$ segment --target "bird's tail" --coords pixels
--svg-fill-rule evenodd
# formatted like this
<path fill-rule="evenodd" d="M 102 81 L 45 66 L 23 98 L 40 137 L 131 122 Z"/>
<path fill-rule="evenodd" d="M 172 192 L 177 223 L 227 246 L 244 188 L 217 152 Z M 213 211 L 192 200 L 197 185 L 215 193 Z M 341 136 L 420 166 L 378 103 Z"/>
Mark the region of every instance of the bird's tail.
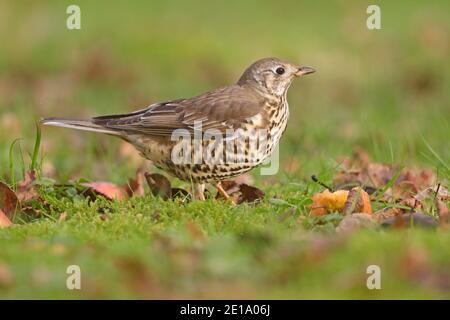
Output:
<path fill-rule="evenodd" d="M 39 121 L 43 125 L 55 126 L 74 129 L 87 131 L 103 133 L 113 135 L 121 135 L 120 131 L 116 131 L 113 129 L 107 128 L 103 126 L 97 124 L 92 120 L 78 120 L 58 118 L 46 118 Z"/>

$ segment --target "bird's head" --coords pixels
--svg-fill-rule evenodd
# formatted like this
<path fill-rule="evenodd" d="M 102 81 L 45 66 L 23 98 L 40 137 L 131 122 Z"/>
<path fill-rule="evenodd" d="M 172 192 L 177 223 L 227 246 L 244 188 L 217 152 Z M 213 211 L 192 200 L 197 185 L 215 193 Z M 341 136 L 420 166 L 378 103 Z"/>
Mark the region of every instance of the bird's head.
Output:
<path fill-rule="evenodd" d="M 312 67 L 301 67 L 279 59 L 277 58 L 265 58 L 257 61 L 248 67 L 242 75 L 238 82 L 238 85 L 250 85 L 263 92 L 272 95 L 280 97 L 284 95 L 287 91 L 294 78 L 316 72 Z"/>

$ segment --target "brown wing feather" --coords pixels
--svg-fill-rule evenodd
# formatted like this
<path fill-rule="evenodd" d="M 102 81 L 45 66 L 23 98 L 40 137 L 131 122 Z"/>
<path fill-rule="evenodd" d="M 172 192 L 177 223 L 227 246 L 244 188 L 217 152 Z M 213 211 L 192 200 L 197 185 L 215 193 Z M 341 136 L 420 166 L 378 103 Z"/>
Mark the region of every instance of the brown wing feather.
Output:
<path fill-rule="evenodd" d="M 127 115 L 123 115 L 100 117 L 94 118 L 94 123 L 98 124 L 110 129 L 139 132 L 151 135 L 166 136 L 170 136 L 174 130 L 179 129 L 194 130 L 193 126 L 197 121 L 201 121 L 202 127 L 202 131 L 209 129 L 215 129 L 225 133 L 226 129 L 235 127 L 238 123 L 259 113 L 264 105 L 264 101 L 262 97 L 255 92 L 245 87 L 236 85 L 218 89 L 190 99 L 181 99 L 152 105 L 145 109 Z"/>

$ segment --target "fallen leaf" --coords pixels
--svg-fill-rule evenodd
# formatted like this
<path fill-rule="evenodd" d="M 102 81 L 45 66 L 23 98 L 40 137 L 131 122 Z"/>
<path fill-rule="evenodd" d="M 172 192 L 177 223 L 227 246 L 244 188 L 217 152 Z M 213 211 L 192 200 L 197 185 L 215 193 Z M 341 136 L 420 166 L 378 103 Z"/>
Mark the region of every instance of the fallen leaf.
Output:
<path fill-rule="evenodd" d="M 383 188 L 392 178 L 399 168 L 390 165 L 379 163 L 369 163 L 367 167 L 367 173 L 368 179 L 367 184 L 372 185 L 377 188 Z M 397 182 L 399 179 L 397 177 Z"/>
<path fill-rule="evenodd" d="M 7 227 L 11 226 L 12 224 L 12 223 L 5 213 L 0 209 L 0 228 Z"/>
<path fill-rule="evenodd" d="M 382 226 L 387 227 L 402 228 L 415 227 L 419 227 L 427 229 L 433 229 L 437 227 L 438 223 L 434 218 L 426 214 L 417 212 L 411 213 L 406 213 L 389 218 L 385 219 L 382 223 Z"/>
<path fill-rule="evenodd" d="M 362 186 L 366 184 L 367 184 L 368 180 L 367 178 L 362 171 L 358 170 L 359 171 L 343 171 L 337 172 L 334 178 L 333 183 L 334 186 L 336 190 L 345 189 L 350 189 L 356 186 Z"/>
<path fill-rule="evenodd" d="M 421 202 L 414 198 L 410 198 L 399 201 L 397 204 L 399 206 L 393 207 L 385 208 L 378 211 L 374 213 L 376 219 L 380 222 L 382 222 L 387 219 L 396 217 L 405 213 L 417 212 L 417 210 L 423 210 Z"/>
<path fill-rule="evenodd" d="M 172 190 L 170 181 L 164 176 L 160 174 L 156 173 L 152 174 L 148 173 L 145 173 L 145 177 L 152 193 L 155 196 L 159 196 L 165 200 L 170 199 L 172 196 Z"/>
<path fill-rule="evenodd" d="M 317 216 L 324 215 L 328 213 L 338 211 L 342 212 L 346 202 L 349 192 L 348 190 L 339 190 L 332 193 L 327 189 L 321 193 L 317 193 L 313 195 L 312 200 L 313 202 L 310 208 L 313 215 Z"/>
<path fill-rule="evenodd" d="M 263 191 L 255 187 L 247 185 L 248 184 L 241 184 L 240 186 L 240 190 L 241 194 L 238 199 L 238 204 L 240 204 L 244 202 L 248 202 L 251 203 L 259 201 L 264 198 L 265 194 Z"/>
<path fill-rule="evenodd" d="M 406 169 L 405 169 L 401 176 L 401 179 L 405 181 L 409 181 L 410 183 L 414 185 L 418 192 L 421 189 L 432 186 L 436 183 L 436 176 L 434 171 L 430 169 L 414 169 L 408 168 Z"/>
<path fill-rule="evenodd" d="M 25 176 L 23 181 L 22 181 L 17 184 L 16 193 L 17 197 L 21 203 L 28 202 L 34 199 L 40 198 L 39 197 L 39 195 L 37 191 L 35 183 L 34 183 L 36 179 L 36 173 L 33 169 L 33 171 L 30 171 L 26 172 Z"/>
<path fill-rule="evenodd" d="M 13 213 L 19 205 L 19 201 L 15 193 L 5 184 L 1 182 L 0 183 L 0 208 L 6 216 L 11 217 Z"/>
<path fill-rule="evenodd" d="M 413 197 L 419 201 L 422 201 L 428 198 L 435 197 L 439 200 L 443 201 L 450 200 L 450 193 L 446 188 L 441 185 L 437 185 L 439 186 L 428 187 L 422 190 Z"/>
<path fill-rule="evenodd" d="M 333 181 L 336 190 L 346 189 L 347 190 L 356 186 L 361 186 L 366 191 L 371 194 L 377 190 L 383 189 L 392 179 L 398 171 L 398 166 L 389 164 L 371 162 L 367 153 L 364 150 L 360 149 L 354 152 L 353 156 L 342 161 L 343 170 L 337 173 Z M 404 168 L 396 180 L 390 188 L 383 193 L 383 200 L 391 200 L 389 199 L 400 200 L 409 198 L 417 194 L 420 190 L 431 186 L 436 183 L 436 177 L 434 171 L 429 169 Z"/>
<path fill-rule="evenodd" d="M 128 195 L 125 189 L 122 187 L 113 183 L 107 182 L 91 182 L 89 183 L 82 183 L 81 186 L 92 189 L 94 192 L 103 196 L 110 200 L 116 199 L 117 200 L 122 200 L 128 198 Z"/>
<path fill-rule="evenodd" d="M 448 225 L 450 222 L 450 210 L 446 204 L 442 201 L 438 199 L 436 201 L 436 205 L 439 218 L 439 224 L 442 225 Z"/>
<path fill-rule="evenodd" d="M 386 208 L 378 211 L 374 213 L 374 215 L 375 219 L 379 222 L 382 222 L 387 219 L 394 217 L 403 213 L 405 211 L 404 210 L 400 208 L 395 207 L 393 208 Z"/>
<path fill-rule="evenodd" d="M 221 181 L 221 185 L 224 190 L 229 196 L 233 198 L 236 204 L 240 204 L 245 202 L 252 203 L 260 200 L 264 198 L 265 194 L 263 191 L 255 187 L 249 185 L 245 183 L 240 183 L 241 179 L 235 179 L 231 180 L 227 180 Z M 216 196 L 216 199 L 223 199 L 223 196 L 219 191 Z M 243 179 L 244 182 L 247 179 Z"/>
<path fill-rule="evenodd" d="M 345 203 L 342 211 L 344 215 L 348 215 L 354 213 L 366 213 L 371 214 L 372 210 L 369 195 L 363 190 L 359 187 L 355 187 L 349 192 Z"/>
<path fill-rule="evenodd" d="M 353 213 L 355 214 L 348 215 L 344 217 L 336 228 L 336 232 L 341 233 L 345 233 L 357 230 L 363 228 L 371 228 L 376 226 L 376 221 L 371 214 L 363 213 Z"/>
<path fill-rule="evenodd" d="M 339 212 L 348 215 L 352 213 L 364 213 L 371 214 L 372 210 L 369 195 L 361 187 L 356 187 L 351 190 L 338 190 L 334 192 L 331 192 L 327 189 L 321 193 L 317 193 L 313 195 L 312 200 L 313 202 L 310 207 L 312 215 L 319 216 L 334 212 Z"/>

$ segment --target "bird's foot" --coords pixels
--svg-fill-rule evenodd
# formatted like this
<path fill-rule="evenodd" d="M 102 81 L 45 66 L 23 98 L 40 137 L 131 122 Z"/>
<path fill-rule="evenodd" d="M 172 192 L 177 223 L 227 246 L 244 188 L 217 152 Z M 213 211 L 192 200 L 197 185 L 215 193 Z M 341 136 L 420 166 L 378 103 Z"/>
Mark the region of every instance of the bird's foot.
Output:
<path fill-rule="evenodd" d="M 220 181 L 216 185 L 216 187 L 218 191 L 226 200 L 231 202 L 234 206 L 235 205 L 237 204 L 233 197 L 230 196 L 223 188 Z"/>

